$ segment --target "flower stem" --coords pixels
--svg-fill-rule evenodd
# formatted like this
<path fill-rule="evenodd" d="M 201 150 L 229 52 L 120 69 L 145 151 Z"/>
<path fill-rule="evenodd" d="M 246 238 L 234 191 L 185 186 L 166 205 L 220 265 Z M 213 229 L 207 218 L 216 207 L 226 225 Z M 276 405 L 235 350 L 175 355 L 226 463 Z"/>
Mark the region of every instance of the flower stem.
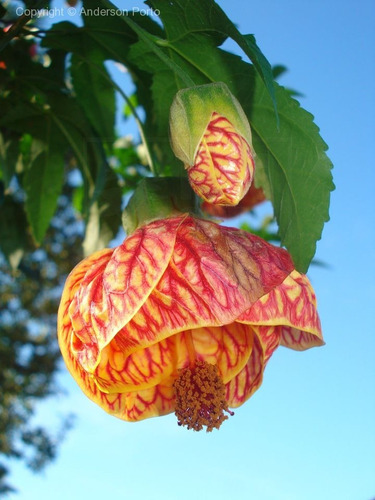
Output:
<path fill-rule="evenodd" d="M 147 138 L 145 133 L 143 124 L 137 112 L 130 99 L 116 83 L 112 81 L 112 83 L 116 89 L 120 94 L 126 102 L 130 109 L 133 115 L 135 120 L 138 127 L 142 142 L 145 148 L 146 152 L 147 159 L 151 172 L 156 176 L 158 176 L 158 172 L 152 156 L 150 145 Z"/>

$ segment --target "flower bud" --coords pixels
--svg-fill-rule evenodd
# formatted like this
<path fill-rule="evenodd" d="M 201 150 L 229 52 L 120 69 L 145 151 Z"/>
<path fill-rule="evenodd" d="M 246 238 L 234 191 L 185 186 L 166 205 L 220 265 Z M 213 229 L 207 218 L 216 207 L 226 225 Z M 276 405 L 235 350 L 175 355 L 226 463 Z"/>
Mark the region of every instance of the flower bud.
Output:
<path fill-rule="evenodd" d="M 211 204 L 229 206 L 237 205 L 247 192 L 252 182 L 254 171 L 254 152 L 252 148 L 251 131 L 247 118 L 239 103 L 224 83 L 215 83 L 182 90 L 178 92 L 171 107 L 170 120 L 170 131 L 172 148 L 175 154 L 183 163 L 188 172 L 189 181 L 193 190 L 205 201 Z"/>

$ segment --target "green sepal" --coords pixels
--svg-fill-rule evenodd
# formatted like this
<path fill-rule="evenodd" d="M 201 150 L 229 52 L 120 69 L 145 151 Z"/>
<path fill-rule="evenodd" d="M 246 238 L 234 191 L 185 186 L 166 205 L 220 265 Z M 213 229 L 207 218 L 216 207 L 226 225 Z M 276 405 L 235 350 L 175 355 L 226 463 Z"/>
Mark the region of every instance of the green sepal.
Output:
<path fill-rule="evenodd" d="M 177 216 L 184 213 L 200 214 L 198 200 L 191 188 L 187 179 L 183 177 L 169 177 L 159 178 L 149 177 L 142 180 L 138 185 L 127 205 L 123 213 L 122 218 L 123 227 L 128 235 L 134 232 L 137 228 L 154 220 Z"/>
<path fill-rule="evenodd" d="M 239 102 L 231 93 L 226 85 L 222 82 L 212 83 L 213 84 L 202 85 L 180 90 L 176 95 L 172 104 L 170 112 L 170 136 L 172 148 L 175 154 L 186 166 L 193 165 L 197 150 L 211 117 L 214 112 L 218 113 L 226 118 L 246 141 L 251 146 L 252 143 L 250 126 L 246 116 Z"/>

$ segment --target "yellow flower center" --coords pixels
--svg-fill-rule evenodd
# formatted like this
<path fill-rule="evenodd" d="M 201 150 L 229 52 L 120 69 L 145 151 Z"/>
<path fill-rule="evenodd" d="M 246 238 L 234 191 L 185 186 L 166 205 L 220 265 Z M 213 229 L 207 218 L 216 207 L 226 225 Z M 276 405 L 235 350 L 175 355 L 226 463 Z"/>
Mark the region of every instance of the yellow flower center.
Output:
<path fill-rule="evenodd" d="M 184 425 L 189 429 L 193 429 L 197 431 L 202 430 L 205 426 L 207 433 L 218 427 L 229 417 L 223 413 L 235 414 L 229 410 L 225 395 L 225 387 L 217 366 L 208 363 L 204 361 L 196 361 L 194 366 L 181 370 L 179 376 L 174 383 L 174 387 L 176 399 L 176 408 L 175 413 L 178 420 L 178 425 Z"/>

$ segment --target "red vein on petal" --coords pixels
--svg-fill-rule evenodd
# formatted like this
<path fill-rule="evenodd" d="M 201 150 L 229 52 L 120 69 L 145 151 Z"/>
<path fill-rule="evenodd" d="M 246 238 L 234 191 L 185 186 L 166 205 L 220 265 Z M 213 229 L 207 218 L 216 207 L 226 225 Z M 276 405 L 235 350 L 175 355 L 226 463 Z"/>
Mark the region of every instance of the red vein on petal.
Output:
<path fill-rule="evenodd" d="M 263 351 L 257 338 L 255 337 L 251 355 L 247 363 L 240 373 L 226 384 L 226 398 L 230 407 L 235 408 L 241 405 L 260 387 L 262 380 L 264 367 L 263 358 Z"/>

